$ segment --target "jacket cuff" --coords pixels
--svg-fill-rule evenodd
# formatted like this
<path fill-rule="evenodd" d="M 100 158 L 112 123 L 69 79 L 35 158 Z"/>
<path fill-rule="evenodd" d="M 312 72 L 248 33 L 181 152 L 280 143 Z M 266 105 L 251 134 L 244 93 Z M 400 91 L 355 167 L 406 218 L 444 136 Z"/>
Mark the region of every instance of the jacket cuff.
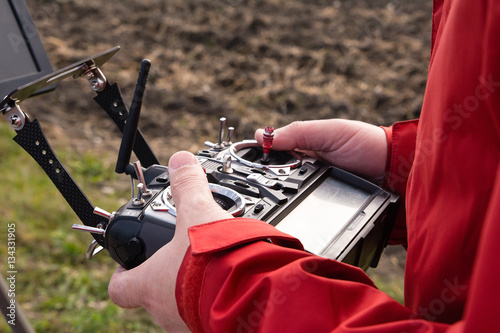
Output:
<path fill-rule="evenodd" d="M 209 254 L 218 252 L 244 244 L 260 240 L 266 240 L 278 245 L 295 248 L 303 250 L 303 247 L 299 240 L 278 230 L 274 227 L 265 222 L 248 218 L 233 218 L 222 220 L 205 224 L 199 225 L 189 228 L 188 232 L 191 246 L 191 251 L 193 256 L 204 254 Z"/>
<path fill-rule="evenodd" d="M 404 121 L 398 122 L 389 127 L 382 127 L 386 134 L 388 149 L 384 182 L 383 186 L 393 192 L 397 193 L 400 197 L 400 202 L 393 229 L 390 237 L 389 244 L 394 245 L 400 244 L 407 248 L 407 242 L 406 215 L 405 206 L 406 188 L 408 179 L 412 166 L 415 154 L 417 127 L 418 129 L 418 120 Z"/>
<path fill-rule="evenodd" d="M 407 182 L 411 169 L 415 155 L 416 139 L 418 124 L 418 120 L 412 120 L 394 123 L 391 127 L 382 127 L 386 134 L 388 146 L 388 153 L 385 173 L 384 186 L 390 190 L 398 194 L 403 197 L 405 196 Z"/>
<path fill-rule="evenodd" d="M 266 241 L 281 246 L 303 250 L 302 244 L 295 238 L 278 230 L 274 227 L 265 222 L 246 218 L 235 218 L 213 222 L 192 227 L 188 231 L 190 246 L 185 255 L 177 276 L 176 289 L 176 299 L 180 315 L 192 332 L 203 332 L 199 310 L 200 299 L 204 274 L 206 268 L 214 258 L 228 250 L 259 241 Z"/>

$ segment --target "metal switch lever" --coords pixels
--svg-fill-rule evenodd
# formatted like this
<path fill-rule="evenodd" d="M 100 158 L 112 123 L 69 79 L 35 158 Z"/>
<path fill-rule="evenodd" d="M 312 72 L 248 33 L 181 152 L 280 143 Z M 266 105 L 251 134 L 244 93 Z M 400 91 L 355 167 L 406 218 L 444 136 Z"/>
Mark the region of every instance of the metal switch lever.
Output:
<path fill-rule="evenodd" d="M 140 206 L 144 204 L 144 199 L 143 197 L 150 193 L 148 193 L 144 192 L 145 185 L 143 183 L 139 183 L 137 186 L 137 196 L 133 199 L 133 203 L 131 203 L 135 206 Z"/>
<path fill-rule="evenodd" d="M 225 145 L 227 146 L 231 146 L 232 144 L 232 143 L 231 139 L 234 132 L 234 127 L 229 127 L 228 130 L 227 141 L 226 139 Z"/>
<path fill-rule="evenodd" d="M 226 119 L 225 117 L 221 117 L 220 120 L 220 125 L 219 134 L 218 143 L 216 147 L 217 148 L 224 148 L 223 138 L 225 125 L 226 125 Z"/>
<path fill-rule="evenodd" d="M 98 207 L 94 207 L 93 213 L 97 215 L 101 216 L 108 219 L 108 220 L 111 219 L 112 215 L 112 214 L 106 211 L 105 210 Z"/>
<path fill-rule="evenodd" d="M 205 145 L 213 149 L 217 149 L 220 150 L 224 148 L 225 146 L 225 144 L 223 140 L 224 130 L 226 123 L 226 118 L 224 117 L 222 117 L 218 120 L 220 120 L 220 126 L 219 131 L 218 142 L 217 143 L 213 143 L 208 141 L 205 141 Z M 228 137 L 228 142 L 230 138 L 231 137 Z"/>
<path fill-rule="evenodd" d="M 144 176 L 144 175 L 141 164 L 139 161 L 137 161 L 133 163 L 133 165 L 139 182 L 143 184 L 142 189 L 143 190 L 142 193 L 143 196 L 148 196 L 151 194 L 147 188 L 146 186 L 146 182 Z"/>
<path fill-rule="evenodd" d="M 104 235 L 105 233 L 105 229 L 104 229 L 93 227 L 77 224 L 73 224 L 72 229 L 75 230 L 93 233 L 96 234 Z"/>

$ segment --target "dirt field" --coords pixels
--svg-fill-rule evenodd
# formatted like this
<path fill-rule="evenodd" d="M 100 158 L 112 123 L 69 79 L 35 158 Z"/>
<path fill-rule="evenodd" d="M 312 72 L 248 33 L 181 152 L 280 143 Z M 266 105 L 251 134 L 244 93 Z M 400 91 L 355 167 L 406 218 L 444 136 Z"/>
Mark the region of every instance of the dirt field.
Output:
<path fill-rule="evenodd" d="M 55 70 L 118 45 L 123 49 L 101 68 L 109 81 L 119 84 L 127 102 L 131 101 L 140 62 L 145 57 L 153 62 L 139 126 L 162 162 L 167 163 L 169 156 L 177 150 L 198 151 L 206 140 L 216 140 L 219 116 L 227 117 L 228 125 L 236 128 L 235 141 L 253 137 L 254 129 L 271 124 L 277 127 L 296 120 L 340 117 L 384 125 L 418 116 L 426 83 L 430 41 L 432 0 L 351 0 L 347 1 L 253 0 L 134 0 L 111 1 L 89 0 L 27 0 L 42 40 Z M 85 81 L 69 79 L 60 83 L 56 91 L 24 103 L 23 110 L 40 120 L 55 147 L 68 147 L 79 152 L 90 150 L 115 157 L 121 136 L 112 123 L 92 99 L 94 95 Z M 405 256 L 400 250 L 390 249 L 377 276 L 385 281 L 400 280 Z"/>
<path fill-rule="evenodd" d="M 277 127 L 295 120 L 339 117 L 366 121 L 377 124 L 389 124 L 397 120 L 415 118 L 419 112 L 426 81 L 429 47 L 431 1 L 385 0 L 316 1 L 278 0 L 263 1 L 253 0 L 147 0 L 143 1 L 53 0 L 38 1 L 28 0 L 29 5 L 54 68 L 59 68 L 118 45 L 123 49 L 102 68 L 108 80 L 119 84 L 126 100 L 130 103 L 140 62 L 145 57 L 153 63 L 141 118 L 141 128 L 164 163 L 173 152 L 182 149 L 197 151 L 205 140 L 215 140 L 219 116 L 227 116 L 229 125 L 236 128 L 236 139 L 251 138 L 256 128 L 271 124 Z M 97 146 L 101 149 L 115 149 L 120 135 L 92 99 L 93 94 L 83 80 L 69 80 L 61 82 L 56 92 L 32 102 L 36 107 L 25 110 L 37 116 L 60 142 L 84 149 Z"/>

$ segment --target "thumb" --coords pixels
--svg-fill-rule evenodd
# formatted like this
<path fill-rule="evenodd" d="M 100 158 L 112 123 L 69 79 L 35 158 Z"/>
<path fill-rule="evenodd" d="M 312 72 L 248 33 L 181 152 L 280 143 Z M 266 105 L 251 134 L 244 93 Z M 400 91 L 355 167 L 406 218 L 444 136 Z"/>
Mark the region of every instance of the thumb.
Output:
<path fill-rule="evenodd" d="M 196 157 L 188 152 L 182 151 L 174 154 L 169 161 L 169 171 L 172 194 L 177 211 L 177 227 L 189 227 L 195 225 L 232 217 L 232 216 L 220 207 L 214 200 L 208 185 L 207 177 Z"/>

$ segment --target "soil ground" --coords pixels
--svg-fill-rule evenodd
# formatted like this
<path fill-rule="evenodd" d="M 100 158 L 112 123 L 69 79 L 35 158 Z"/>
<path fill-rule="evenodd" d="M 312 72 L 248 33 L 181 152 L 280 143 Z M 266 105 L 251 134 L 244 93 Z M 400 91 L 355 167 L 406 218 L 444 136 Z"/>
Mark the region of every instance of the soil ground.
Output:
<path fill-rule="evenodd" d="M 181 149 L 197 151 L 205 140 L 216 140 L 219 116 L 227 117 L 229 126 L 235 127 L 236 140 L 251 138 L 256 128 L 270 124 L 276 127 L 298 120 L 340 117 L 384 125 L 418 116 L 425 87 L 429 52 L 432 1 L 387 0 L 313 1 L 286 0 L 171 0 L 120 1 L 78 0 L 27 0 L 54 69 L 60 68 L 118 45 L 123 49 L 102 67 L 109 81 L 118 83 L 129 104 L 133 93 L 140 62 L 145 57 L 153 62 L 141 117 L 140 126 L 164 164 L 172 153 Z M 25 109 L 37 116 L 60 142 L 81 149 L 94 148 L 114 150 L 120 138 L 112 123 L 92 100 L 93 94 L 83 80 L 62 82 L 54 93 L 32 101 L 36 107 Z"/>

